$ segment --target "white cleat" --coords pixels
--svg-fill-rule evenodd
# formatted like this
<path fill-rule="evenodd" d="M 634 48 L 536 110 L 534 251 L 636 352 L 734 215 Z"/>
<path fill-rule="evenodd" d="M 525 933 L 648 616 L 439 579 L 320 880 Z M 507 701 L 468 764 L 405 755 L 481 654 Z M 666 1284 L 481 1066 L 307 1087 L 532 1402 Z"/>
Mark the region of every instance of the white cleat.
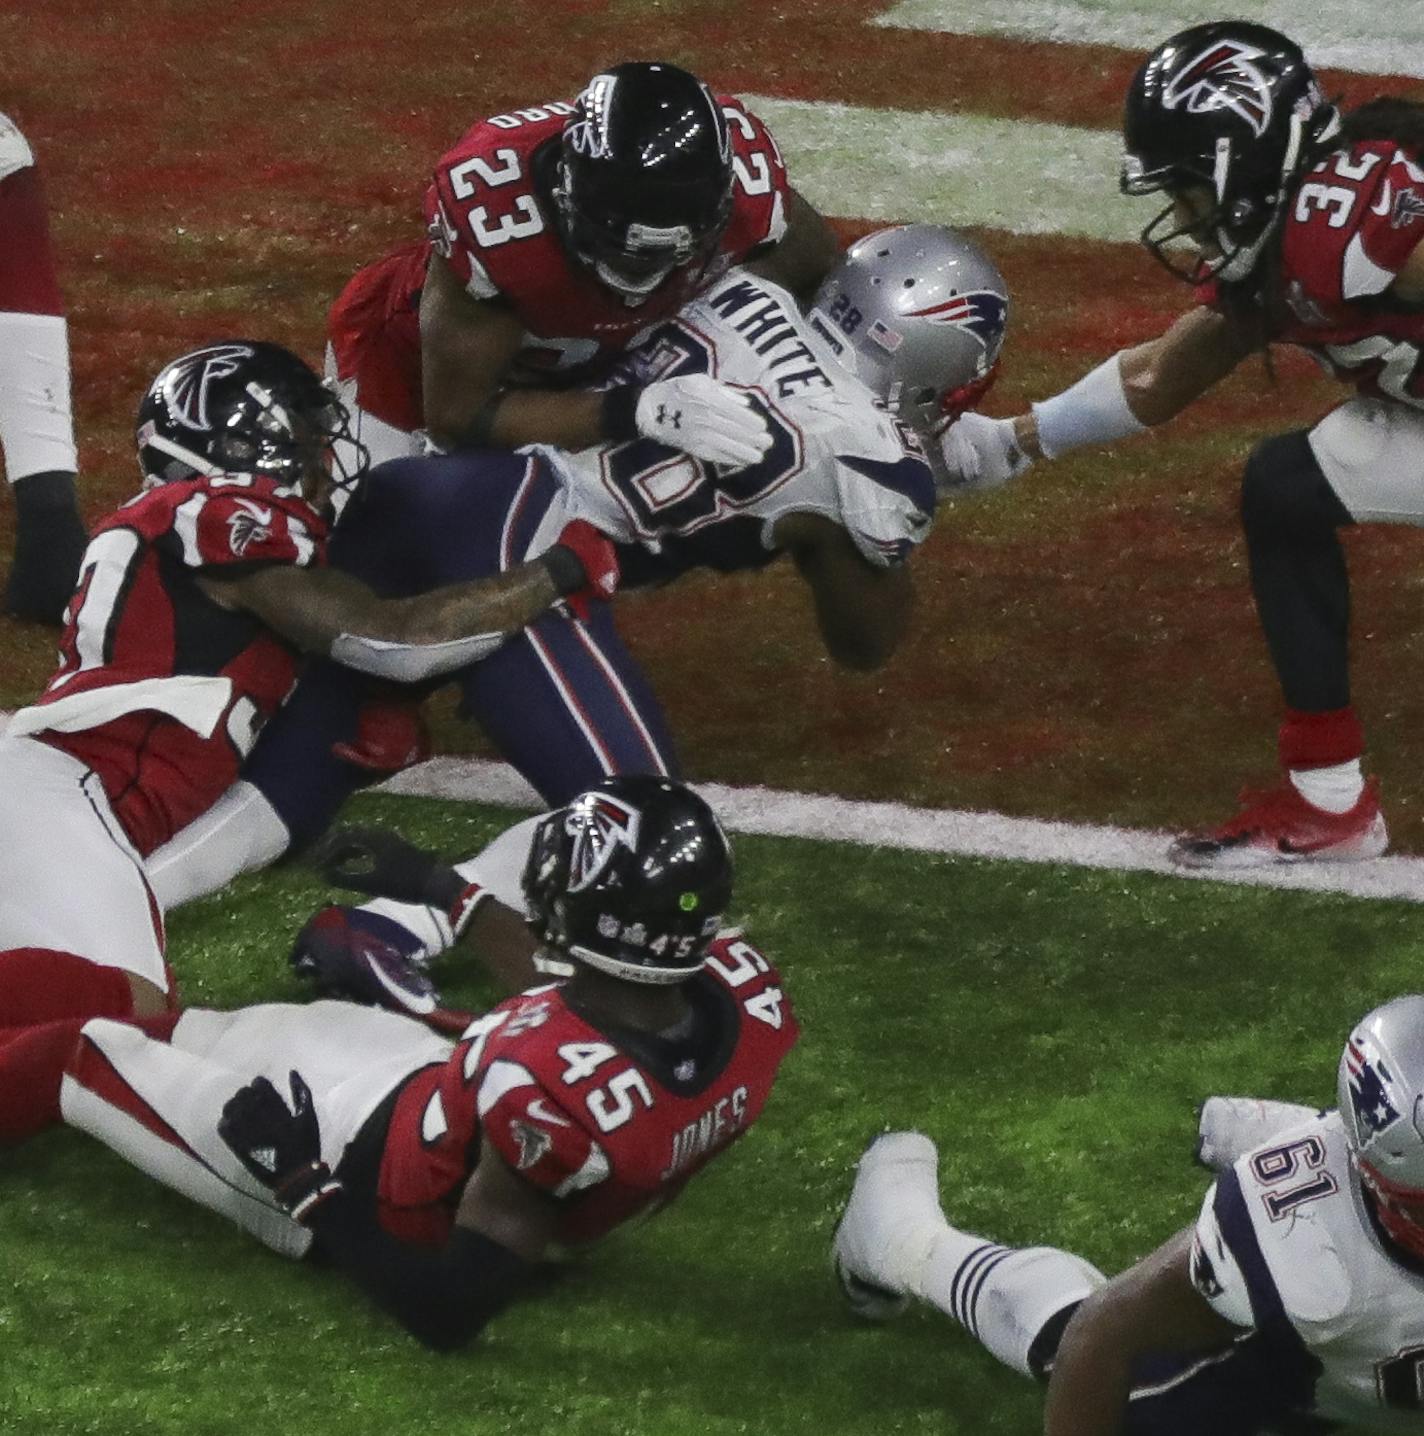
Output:
<path fill-rule="evenodd" d="M 1278 1135 L 1319 1116 L 1319 1108 L 1271 1100 L 1212 1095 L 1202 1103 L 1198 1111 L 1198 1135 L 1195 1158 L 1203 1166 L 1214 1171 L 1223 1171 L 1244 1155 L 1269 1142 Z"/>
<path fill-rule="evenodd" d="M 843 1292 L 854 1314 L 870 1320 L 886 1320 L 904 1313 L 909 1304 L 917 1276 L 929 1255 L 935 1239 L 945 1224 L 938 1193 L 938 1153 L 932 1140 L 917 1132 L 889 1132 L 875 1137 L 859 1159 L 854 1184 L 833 1238 L 832 1263 Z"/>

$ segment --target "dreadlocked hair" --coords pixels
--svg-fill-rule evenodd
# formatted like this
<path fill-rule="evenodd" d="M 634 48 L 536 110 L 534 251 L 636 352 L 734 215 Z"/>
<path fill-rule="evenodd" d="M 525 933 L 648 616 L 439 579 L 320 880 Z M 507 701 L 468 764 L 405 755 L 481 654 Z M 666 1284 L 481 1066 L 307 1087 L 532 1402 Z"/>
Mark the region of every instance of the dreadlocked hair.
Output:
<path fill-rule="evenodd" d="M 1424 158 L 1424 103 L 1390 96 L 1381 96 L 1371 100 L 1359 107 L 1344 114 L 1342 118 L 1342 131 L 1336 146 L 1341 147 L 1360 142 L 1375 140 L 1391 141 L 1415 152 L 1416 156 Z"/>

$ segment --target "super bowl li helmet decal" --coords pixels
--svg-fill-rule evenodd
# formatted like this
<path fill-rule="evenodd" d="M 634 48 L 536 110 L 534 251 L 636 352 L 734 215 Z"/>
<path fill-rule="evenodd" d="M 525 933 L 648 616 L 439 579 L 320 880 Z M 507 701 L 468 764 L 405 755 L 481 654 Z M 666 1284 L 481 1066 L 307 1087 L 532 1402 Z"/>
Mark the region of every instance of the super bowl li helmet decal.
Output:
<path fill-rule="evenodd" d="M 1324 153 L 1340 132 L 1340 112 L 1327 102 L 1300 48 L 1283 34 L 1262 25 L 1232 21 L 1193 26 L 1173 36 L 1156 49 L 1136 72 L 1127 92 L 1123 124 L 1125 151 L 1120 188 L 1133 196 L 1164 191 L 1170 203 L 1142 230 L 1142 243 L 1173 273 L 1194 283 L 1216 276 L 1235 283 L 1251 274 L 1282 218 L 1292 182 Z M 1178 263 L 1167 247 L 1184 238 L 1208 243 L 1218 253 Z M 1192 191 L 1202 196 L 1201 206 L 1179 211 L 1174 202 Z"/>
<path fill-rule="evenodd" d="M 1338 1106 L 1362 1186 L 1372 1199 L 1381 1226 L 1392 1240 L 1414 1256 L 1424 1257 L 1424 996 L 1409 995 L 1383 1005 L 1365 1016 L 1352 1030 L 1339 1064 L 1337 1086 Z"/>
<path fill-rule="evenodd" d="M 301 358 L 279 345 L 260 341 L 234 340 L 206 346 L 173 359 L 159 371 L 140 404 L 135 427 L 139 461 L 146 487 L 203 476 L 262 473 L 295 490 L 324 478 L 344 487 L 357 479 L 366 467 L 365 449 L 351 435 L 347 411 L 336 396 Z M 338 438 L 349 441 L 359 457 L 354 469 L 331 472 L 330 446 Z"/>
<path fill-rule="evenodd" d="M 641 302 L 677 268 L 709 260 L 730 218 L 732 199 L 731 142 L 724 115 L 708 88 L 688 72 L 669 64 L 631 62 L 594 77 L 582 93 L 563 131 L 553 195 L 565 247 L 607 286 L 630 303 Z"/>
<path fill-rule="evenodd" d="M 536 829 L 522 881 L 531 927 L 551 951 L 628 981 L 663 984 L 680 982 L 700 969 L 731 895 L 732 863 L 727 839 L 709 806 L 686 786 L 662 777 L 615 775 L 544 817 Z"/>
<path fill-rule="evenodd" d="M 853 244 L 816 293 L 809 315 L 813 327 L 831 344 L 843 362 L 902 420 L 924 433 L 980 401 L 994 379 L 1009 309 L 1008 289 L 995 263 L 968 237 L 946 226 L 918 222 L 875 232 Z"/>

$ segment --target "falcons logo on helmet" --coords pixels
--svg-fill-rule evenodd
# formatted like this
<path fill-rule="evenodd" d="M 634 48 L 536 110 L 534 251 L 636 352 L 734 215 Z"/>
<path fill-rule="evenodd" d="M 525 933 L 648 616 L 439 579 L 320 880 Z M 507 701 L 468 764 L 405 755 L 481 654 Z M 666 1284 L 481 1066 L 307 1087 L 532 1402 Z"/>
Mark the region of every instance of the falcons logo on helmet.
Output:
<path fill-rule="evenodd" d="M 167 379 L 165 395 L 171 415 L 178 422 L 194 431 L 206 432 L 210 427 L 208 412 L 208 392 L 211 384 L 238 371 L 243 361 L 252 357 L 254 352 L 248 345 L 223 344 L 196 351 L 173 365 Z"/>
<path fill-rule="evenodd" d="M 619 800 L 605 795 L 594 795 L 590 801 L 576 806 L 566 820 L 566 830 L 573 839 L 570 855 L 567 891 L 572 894 L 585 889 L 598 879 L 620 845 L 632 851 L 636 849 L 641 815 L 638 810 Z"/>
<path fill-rule="evenodd" d="M 1004 328 L 1007 305 L 1006 297 L 991 290 L 977 290 L 954 295 L 950 299 L 920 310 L 908 311 L 906 317 L 925 319 L 932 323 L 950 325 L 971 332 L 986 349 L 994 345 Z"/>
<path fill-rule="evenodd" d="M 1218 109 L 1227 109 L 1245 121 L 1258 138 L 1265 133 L 1272 115 L 1271 89 L 1260 69 L 1252 62 L 1265 54 L 1259 48 L 1228 40 L 1213 45 L 1172 80 L 1163 93 L 1163 106 L 1169 110 L 1183 108 L 1189 113 L 1196 114 Z"/>
<path fill-rule="evenodd" d="M 1357 1124 L 1361 1133 L 1377 1134 L 1399 1119 L 1399 1113 L 1391 1100 L 1386 1084 L 1394 1080 L 1382 1060 L 1373 1059 L 1352 1039 L 1347 1044 L 1346 1065 L 1349 1075 L 1348 1087 Z"/>

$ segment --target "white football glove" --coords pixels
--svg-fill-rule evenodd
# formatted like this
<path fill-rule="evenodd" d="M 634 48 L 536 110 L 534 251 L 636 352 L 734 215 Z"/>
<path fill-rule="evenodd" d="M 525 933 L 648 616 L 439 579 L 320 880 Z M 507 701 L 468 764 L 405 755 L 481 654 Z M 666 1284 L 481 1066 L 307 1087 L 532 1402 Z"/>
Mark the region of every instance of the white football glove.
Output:
<path fill-rule="evenodd" d="M 753 407 L 747 395 L 707 375 L 693 374 L 650 383 L 641 391 L 635 410 L 635 425 L 640 434 L 705 461 L 740 469 L 760 460 L 771 446 L 772 436 L 763 417 Z"/>
<path fill-rule="evenodd" d="M 944 469 L 951 485 L 971 489 L 992 489 L 1001 486 L 1030 467 L 1034 460 L 1016 443 L 1013 419 L 995 419 L 968 411 L 946 427 L 938 437 Z"/>

